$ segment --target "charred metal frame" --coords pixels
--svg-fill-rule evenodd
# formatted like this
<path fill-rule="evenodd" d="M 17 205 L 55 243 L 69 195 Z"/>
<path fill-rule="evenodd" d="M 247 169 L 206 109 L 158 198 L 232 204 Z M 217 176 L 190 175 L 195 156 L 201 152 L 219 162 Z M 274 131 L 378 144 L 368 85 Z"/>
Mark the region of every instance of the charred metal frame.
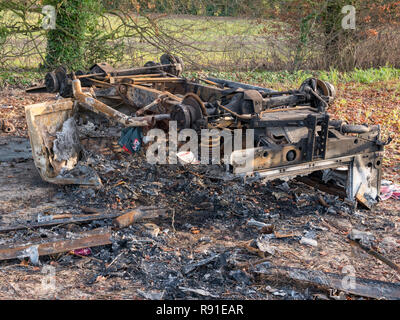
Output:
<path fill-rule="evenodd" d="M 339 120 L 332 120 L 327 110 L 335 97 L 335 89 L 330 83 L 313 78 L 307 79 L 298 90 L 280 91 L 214 78 L 198 79 L 191 81 L 180 76 L 183 70 L 182 59 L 168 55 L 163 55 L 160 63 L 150 62 L 143 67 L 117 71 L 106 63 L 95 64 L 87 74 L 81 71 L 68 74 L 64 68 L 59 68 L 46 76 L 46 87 L 32 88 L 29 92 L 57 92 L 66 99 L 52 104 L 27 107 L 28 126 L 35 162 L 44 179 L 56 183 L 89 183 L 93 180 L 60 178 L 54 167 L 52 157 L 52 141 L 46 138 L 59 132 L 66 119 L 83 111 L 80 107 L 108 118 L 126 127 L 139 126 L 148 129 L 154 127 L 166 129 L 170 120 L 177 121 L 178 129 L 190 128 L 199 132 L 205 128 L 234 129 L 255 130 L 255 147 L 233 151 L 228 164 L 232 173 L 249 178 L 271 179 L 311 175 L 325 183 L 330 182 L 345 189 L 348 200 L 359 202 L 370 209 L 378 199 L 380 186 L 384 143 L 380 141 L 380 126 L 351 125 Z M 54 116 L 58 109 L 53 106 L 68 104 L 61 116 Z M 241 164 L 237 159 L 250 158 L 251 166 Z M 89 87 L 89 91 L 84 92 L 81 87 Z"/>

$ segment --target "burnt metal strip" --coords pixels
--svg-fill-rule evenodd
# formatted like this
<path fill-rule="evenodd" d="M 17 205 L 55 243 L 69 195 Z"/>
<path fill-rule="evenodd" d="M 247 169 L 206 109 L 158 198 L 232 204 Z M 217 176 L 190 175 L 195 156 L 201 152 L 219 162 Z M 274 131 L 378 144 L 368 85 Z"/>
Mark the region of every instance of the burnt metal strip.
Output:
<path fill-rule="evenodd" d="M 317 117 L 313 115 L 309 115 L 306 120 L 306 124 L 308 128 L 308 132 L 307 145 L 306 149 L 303 154 L 304 158 L 305 157 L 306 161 L 313 161 L 314 157 L 315 147 L 316 133 Z"/>
<path fill-rule="evenodd" d="M 321 133 L 319 141 L 319 152 L 320 156 L 322 159 L 326 159 L 327 147 L 328 141 L 329 121 L 330 116 L 327 113 L 321 125 Z"/>
<path fill-rule="evenodd" d="M 109 229 L 96 229 L 90 231 L 76 234 L 70 239 L 54 238 L 46 240 L 41 239 L 36 242 L 14 244 L 10 246 L 4 245 L 0 247 L 0 260 L 8 260 L 18 258 L 30 257 L 32 253 L 36 254 L 40 256 L 53 254 L 57 253 L 66 252 L 77 249 L 111 244 L 111 234 Z"/>
<path fill-rule="evenodd" d="M 354 277 L 354 286 L 348 285 L 343 280 L 343 274 L 329 273 L 316 270 L 310 270 L 298 268 L 294 268 L 285 266 L 273 266 L 268 263 L 264 263 L 256 267 L 255 273 L 259 275 L 260 278 L 269 278 L 271 277 L 276 280 L 283 281 L 290 279 L 294 281 L 308 286 L 312 285 L 317 287 L 321 287 L 327 289 L 334 289 L 346 292 L 350 294 L 372 298 L 379 299 L 385 298 L 392 300 L 400 300 L 400 284 L 362 278 Z"/>

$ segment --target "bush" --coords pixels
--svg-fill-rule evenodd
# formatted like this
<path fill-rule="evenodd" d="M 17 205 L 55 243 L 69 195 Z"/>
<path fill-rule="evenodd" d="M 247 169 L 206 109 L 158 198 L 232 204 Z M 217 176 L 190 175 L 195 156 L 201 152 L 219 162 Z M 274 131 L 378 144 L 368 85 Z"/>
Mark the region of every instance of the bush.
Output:
<path fill-rule="evenodd" d="M 124 48 L 116 51 L 114 47 L 106 42 L 112 38 L 113 34 L 108 33 L 101 29 L 99 23 L 99 18 L 104 14 L 105 10 L 100 0 L 68 0 L 60 2 L 56 0 L 46 0 L 44 4 L 54 5 L 57 9 L 56 29 L 47 31 L 47 44 L 46 63 L 48 67 L 54 67 L 62 64 L 75 69 L 84 68 L 100 59 L 106 59 L 116 54 Z"/>
<path fill-rule="evenodd" d="M 379 67 L 389 64 L 396 67 L 400 67 L 400 57 L 397 53 L 400 47 L 400 2 L 391 0 L 326 0 L 322 1 L 310 0 L 274 0 L 269 7 L 269 17 L 276 17 L 287 24 L 291 37 L 287 40 L 288 51 L 293 55 L 285 57 L 287 61 L 292 61 L 292 69 L 309 68 L 327 69 L 333 67 L 343 70 L 350 70 L 357 68 Z M 344 29 L 341 23 L 345 15 L 341 11 L 345 5 L 353 5 L 356 10 L 356 29 Z"/>

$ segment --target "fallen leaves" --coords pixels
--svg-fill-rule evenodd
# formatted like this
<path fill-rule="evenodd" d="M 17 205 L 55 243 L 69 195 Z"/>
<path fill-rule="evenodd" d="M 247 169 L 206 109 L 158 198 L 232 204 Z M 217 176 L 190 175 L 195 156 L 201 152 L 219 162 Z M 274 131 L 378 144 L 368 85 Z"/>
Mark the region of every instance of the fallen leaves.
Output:
<path fill-rule="evenodd" d="M 338 95 L 334 104 L 329 108 L 329 112 L 332 113 L 334 118 L 345 120 L 351 123 L 379 124 L 381 127 L 381 140 L 387 140 L 390 136 L 394 139 L 390 144 L 385 147 L 384 158 L 384 177 L 389 177 L 393 181 L 399 181 L 400 177 L 398 174 L 398 167 L 400 163 L 400 81 L 394 80 L 392 81 L 384 81 L 367 84 L 352 83 L 338 84 Z"/>
<path fill-rule="evenodd" d="M 97 276 L 97 277 L 95 281 L 96 283 L 101 282 L 103 282 L 107 280 L 107 278 L 101 275 Z"/>

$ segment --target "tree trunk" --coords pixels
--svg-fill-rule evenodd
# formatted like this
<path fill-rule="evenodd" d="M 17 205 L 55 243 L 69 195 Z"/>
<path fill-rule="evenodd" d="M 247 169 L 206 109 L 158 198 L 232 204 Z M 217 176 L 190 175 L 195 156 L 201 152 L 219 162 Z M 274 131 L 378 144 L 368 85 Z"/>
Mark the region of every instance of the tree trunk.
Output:
<path fill-rule="evenodd" d="M 94 12 L 90 10 L 92 6 L 97 4 L 98 0 L 68 0 L 61 2 L 57 0 L 45 0 L 43 5 L 53 5 L 56 9 L 56 28 L 47 32 L 47 42 L 46 61 L 47 67 L 53 68 L 57 66 L 62 65 L 74 68 L 81 68 L 85 66 L 84 55 L 86 44 L 87 31 L 88 25 L 96 16 Z"/>

